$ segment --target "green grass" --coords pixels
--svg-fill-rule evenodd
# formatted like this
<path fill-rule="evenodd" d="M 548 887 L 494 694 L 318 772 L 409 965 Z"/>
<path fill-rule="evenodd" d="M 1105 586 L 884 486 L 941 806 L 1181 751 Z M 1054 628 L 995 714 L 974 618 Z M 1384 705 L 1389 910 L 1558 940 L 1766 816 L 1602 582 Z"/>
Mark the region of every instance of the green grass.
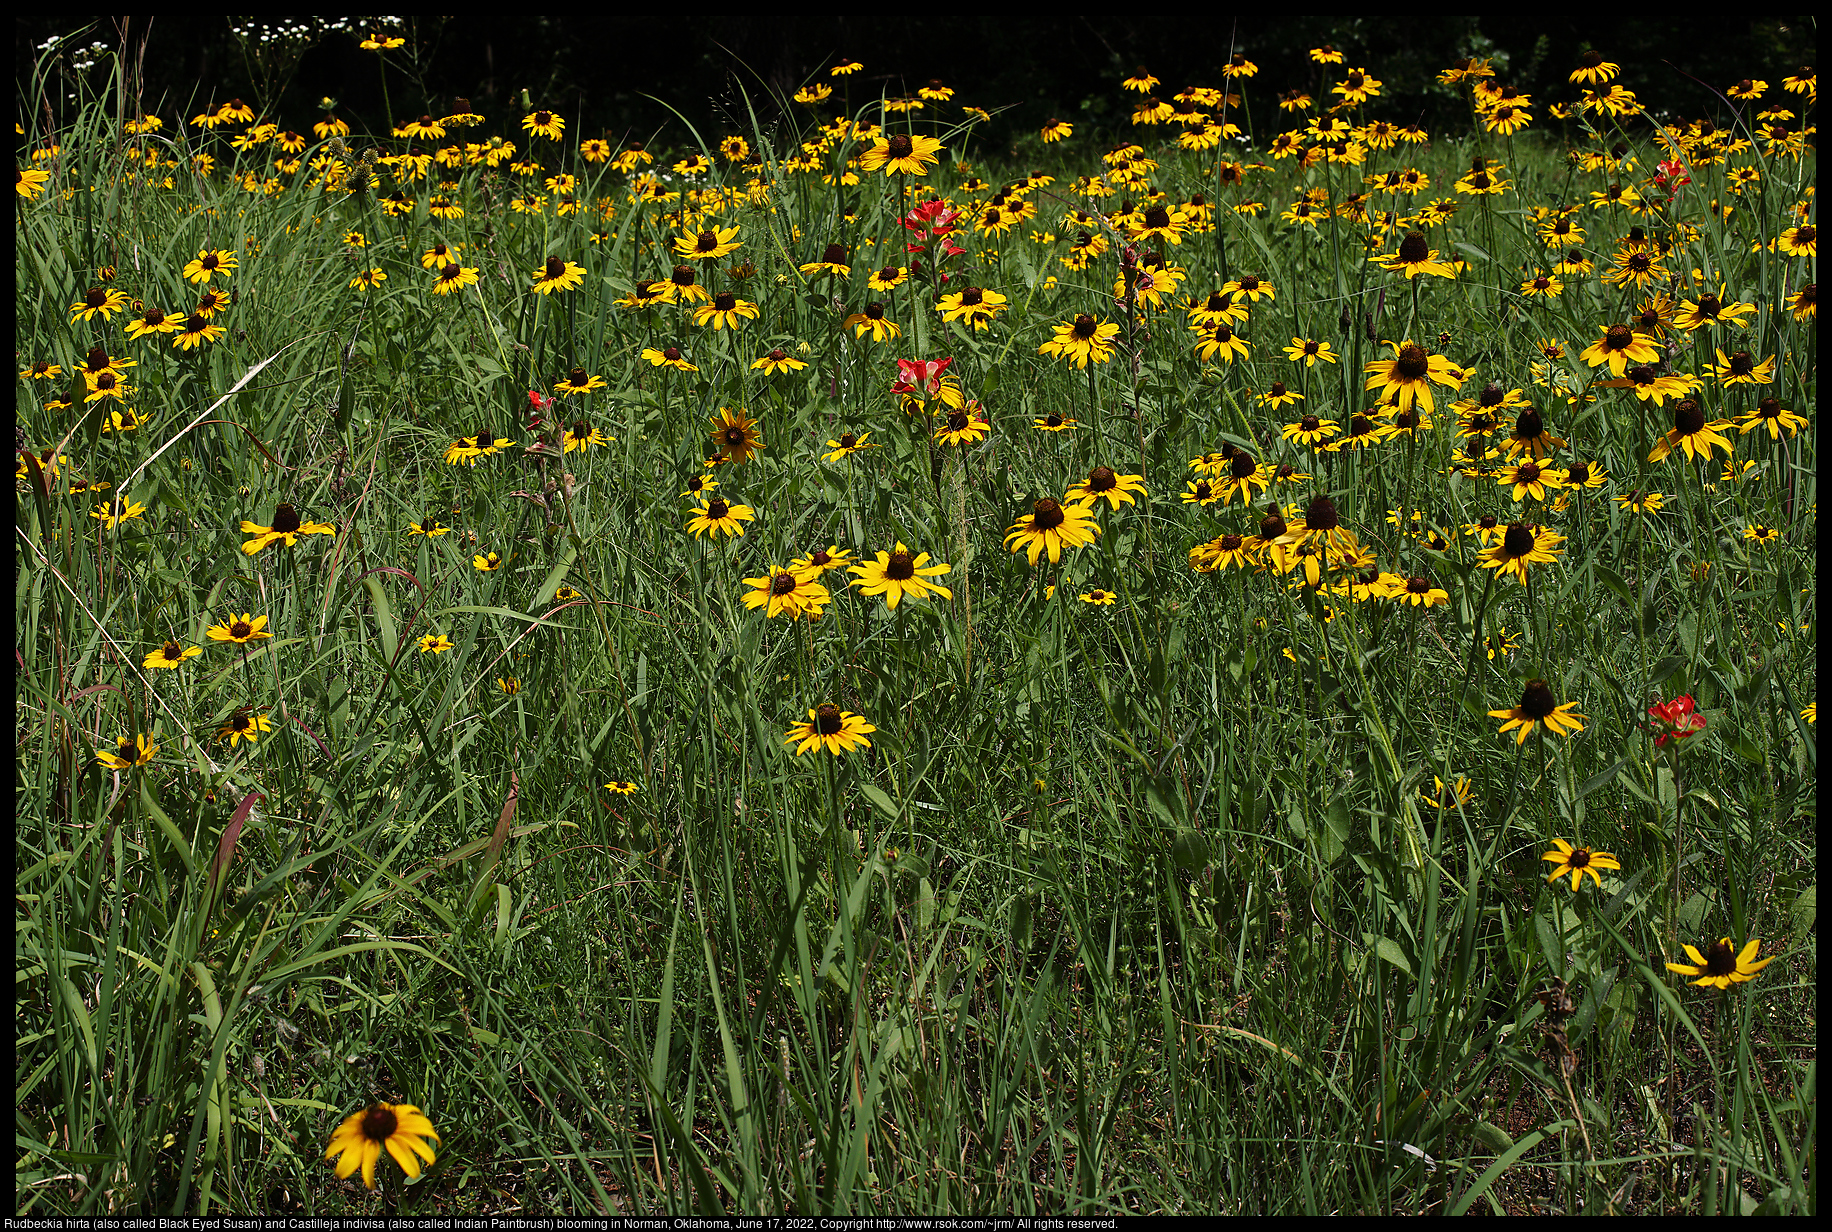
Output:
<path fill-rule="evenodd" d="M 1020 152 L 1054 176 L 1019 192 L 1039 213 L 1002 236 L 961 229 L 949 281 L 869 291 L 870 272 L 908 259 L 898 218 L 924 186 L 976 215 L 1022 173 L 971 157 L 969 130 L 916 117 L 950 152 L 923 178 L 841 173 L 868 146 L 831 142 L 798 170 L 802 131 L 750 126 L 751 167 L 685 128 L 650 170 L 705 151 L 698 201 L 633 202 L 632 177 L 499 117 L 445 140 L 510 139 L 539 171 L 467 166 L 443 190 L 369 159 L 398 138 L 313 139 L 294 172 L 181 121 L 134 140 L 118 81 L 20 154 L 53 176 L 16 214 L 16 359 L 64 373 L 21 382 L 16 557 L 17 1207 L 22 1213 L 963 1212 L 1810 1212 L 1816 1143 L 1815 874 L 1816 322 L 1789 311 L 1817 263 L 1774 242 L 1812 216 L 1814 164 L 1721 117 L 1719 139 L 1688 138 L 1690 183 L 1645 216 L 1589 202 L 1612 183 L 1648 185 L 1662 150 L 1645 118 L 1585 117 L 1507 138 L 1456 135 L 1308 168 L 1243 147 L 1244 184 L 1146 128 L 1137 183 L 1088 198 L 1075 180 L 1114 170 L 1074 143 Z M 1579 355 L 1660 291 L 1680 305 L 1717 286 L 1754 310 L 1734 326 L 1663 330 L 1660 371 L 1693 374 L 1706 420 L 1739 420 L 1767 396 L 1808 420 L 1796 435 L 1728 431 L 1731 458 L 1646 460 L 1674 420 Z M 743 606 L 744 579 L 831 544 L 869 561 L 898 541 L 948 564 L 951 596 L 887 606 L 826 574 L 833 599 L 818 622 L 775 620 Z M 1542 409 L 1559 464 L 1592 461 L 1605 486 L 1516 503 L 1492 460 L 1456 463 L 1458 400 L 1493 383 Z M 1460 390 L 1437 385 L 1433 427 L 1362 450 L 1317 454 L 1280 434 L 1306 411 L 1344 424 L 1371 405 L 1364 368 L 1411 338 L 1463 370 Z M 1192 570 L 1190 549 L 1324 494 L 1371 557 L 1308 588 L 1266 569 Z M 375 1100 L 419 1105 L 439 1129 L 438 1161 L 410 1185 L 385 1158 L 379 1195 L 336 1179 L 322 1152 L 341 1119 Z M 744 245 L 699 273 L 760 309 L 736 331 L 616 303 L 668 271 L 694 205 Z M 181 272 L 205 248 L 236 255 L 221 338 L 188 350 L 71 313 L 92 284 L 183 314 L 202 290 Z M 1097 514 L 1099 538 L 1032 567 L 1003 536 L 1098 465 L 1143 476 L 1147 497 Z M 1187 277 L 1161 309 L 1124 288 L 1122 200 L 1217 207 L 1162 254 Z M 891 391 L 899 359 L 939 359 L 992 423 L 984 442 L 944 448 Z M 685 531 L 713 417 L 728 407 L 758 421 L 762 451 L 713 471 L 717 495 L 756 511 L 741 537 Z M 1202 363 L 1182 304 L 1251 273 L 1277 288 L 1238 325 L 1248 356 Z M 1186 503 L 1193 459 L 1229 445 L 1301 475 L 1245 502 Z M 1598 269 L 1546 300 L 1518 288 L 1557 259 L 1531 210 L 1571 204 Z M 1482 567 L 1475 523 L 1541 522 L 1565 540 L 1523 583 Z M 1724 992 L 1694 987 L 1665 966 L 1720 938 L 1760 939 L 1765 972 Z M 577 367 L 606 387 L 557 399 L 540 431 L 583 420 L 612 440 L 574 453 L 531 452 L 530 399 Z M 825 702 L 872 723 L 869 750 L 795 757 L 783 735 Z M 120 429 L 72 378 L 93 346 L 122 359 L 139 426 Z M 1038 350 L 1081 312 L 1121 327 L 1110 359 L 1081 369 Z M 1584 717 L 1575 735 L 1497 733 L 1533 679 Z M 1397 230 L 1336 211 L 1367 175 L 1414 166 L 1432 178 L 1423 197 L 1370 194 Z M 1672 246 L 1647 291 L 1603 282 L 1633 225 Z M 1416 225 L 1459 276 L 1408 281 L 1371 263 Z M 1438 607 L 1335 593 L 1333 583 L 1376 569 L 1444 589 Z M 1561 837 L 1621 864 L 1575 894 L 1540 858 Z M 987 331 L 941 320 L 933 298 L 975 284 L 1009 299 Z M 1656 747 L 1646 707 L 1689 693 L 1708 725 L 1680 746 Z M 334 532 L 243 553 L 283 501 Z M 443 297 L 421 253 L 456 244 L 477 284 Z M 1767 386 L 1720 384 L 1716 349 L 1776 361 Z M 583 266 L 578 290 L 537 296 L 530 276 L 551 255 Z M 1474 156 L 1505 164 L 1505 195 L 1455 193 Z M 1068 268 L 1077 209 L 1110 246 L 1086 271 Z M 146 508 L 106 530 L 77 477 Z M 125 734 L 160 746 L 151 762 L 115 771 L 96 758 Z M 876 299 L 902 337 L 872 342 L 844 323 Z M 1326 340 L 1340 361 L 1306 368 L 1283 357 L 1289 338 Z M 205 632 L 246 613 L 273 635 L 240 647 Z M 1632 167 L 1581 171 L 1574 150 L 1625 145 Z M 444 455 L 480 432 L 514 444 L 465 466 Z M 205 650 L 172 672 L 141 665 L 168 639 Z M 217 733 L 245 713 L 273 728 L 231 747 Z M 575 174 L 577 211 L 561 215 L 545 176 Z M 1317 227 L 1280 218 L 1308 190 L 1325 210 Z M 750 365 L 775 347 L 807 367 L 767 376 Z M 655 367 L 640 352 L 672 345 L 698 370 Z M 838 242 L 851 275 L 803 274 Z M 843 431 L 881 447 L 823 463 Z M 1263 407 L 1274 380 L 1304 394 L 1298 407 Z M 1613 498 L 1654 491 L 1665 507 L 1640 515 Z M 464 204 L 461 220 L 430 217 L 435 192 Z M 1276 86 L 1244 83 L 1261 122 Z"/>

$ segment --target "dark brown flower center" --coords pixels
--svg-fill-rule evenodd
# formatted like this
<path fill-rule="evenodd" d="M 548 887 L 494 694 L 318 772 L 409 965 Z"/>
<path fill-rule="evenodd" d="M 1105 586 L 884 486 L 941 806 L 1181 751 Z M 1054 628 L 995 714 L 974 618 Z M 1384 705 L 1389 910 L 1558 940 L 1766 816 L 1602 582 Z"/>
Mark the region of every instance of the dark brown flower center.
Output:
<path fill-rule="evenodd" d="M 1224 323 L 1215 323 L 1212 328 L 1212 335 L 1215 342 L 1224 346 L 1230 344 L 1235 336 L 1231 327 Z"/>
<path fill-rule="evenodd" d="M 203 334 L 208 328 L 208 320 L 202 314 L 193 314 L 186 320 L 185 332 L 195 334 Z"/>
<path fill-rule="evenodd" d="M 1426 594 L 1432 589 L 1431 582 L 1423 577 L 1411 577 L 1406 584 L 1406 588 L 1409 593 L 1418 594 Z"/>
<path fill-rule="evenodd" d="M 1652 258 L 1644 252 L 1637 252 L 1630 255 L 1627 262 L 1628 268 L 1637 273 L 1646 273 L 1652 265 Z"/>
<path fill-rule="evenodd" d="M 1484 530 L 1493 529 L 1498 523 L 1498 518 L 1494 515 L 1484 515 L 1478 519 L 1477 525 Z"/>
<path fill-rule="evenodd" d="M 730 508 L 726 502 L 714 496 L 708 501 L 706 515 L 710 520 L 717 521 L 723 519 L 728 516 Z"/>
<path fill-rule="evenodd" d="M 1045 421 L 1046 425 L 1053 428 L 1061 426 L 1064 422 L 1063 417 L 1059 414 L 1053 412 L 1045 417 Z"/>
<path fill-rule="evenodd" d="M 585 386 L 589 381 L 589 376 L 583 367 L 575 367 L 569 371 L 567 383 L 575 387 Z M 678 353 L 670 356 L 666 350 L 663 354 L 670 358 L 678 357 Z M 667 350 L 673 351 L 673 347 Z"/>
<path fill-rule="evenodd" d="M 1321 496 L 1314 499 L 1306 509 L 1305 522 L 1307 529 L 1314 531 L 1324 531 L 1336 529 L 1340 526 L 1340 518 L 1332 499 L 1326 496 Z"/>
<path fill-rule="evenodd" d="M 690 287 L 696 284 L 696 272 L 691 266 L 681 265 L 675 267 L 670 278 L 674 284 L 680 287 Z"/>
<path fill-rule="evenodd" d="M 1705 420 L 1703 409 L 1696 400 L 1689 398 L 1676 403 L 1673 412 L 1674 429 L 1683 436 L 1691 436 L 1704 430 Z"/>
<path fill-rule="evenodd" d="M 1239 480 L 1247 478 L 1255 474 L 1258 469 L 1258 462 L 1244 451 L 1236 452 L 1230 463 L 1230 473 L 1232 478 Z"/>
<path fill-rule="evenodd" d="M 1654 384 L 1658 376 L 1650 365 L 1637 365 L 1627 369 L 1626 376 L 1636 384 L 1644 386 Z"/>
<path fill-rule="evenodd" d="M 1349 432 L 1350 436 L 1357 436 L 1369 434 L 1377 430 L 1377 425 L 1365 415 L 1358 413 L 1351 418 Z"/>
<path fill-rule="evenodd" d="M 1168 228 L 1170 224 L 1170 219 L 1168 210 L 1162 207 L 1152 207 L 1145 212 L 1145 225 L 1147 229 L 1157 229 Z"/>
<path fill-rule="evenodd" d="M 1804 225 L 1796 229 L 1795 246 L 1800 247 L 1814 244 L 1816 240 L 1816 228 L 1812 225 Z"/>
<path fill-rule="evenodd" d="M 1524 714 L 1535 721 L 1544 720 L 1557 709 L 1557 703 L 1546 681 L 1538 679 L 1529 680 L 1524 690 L 1519 709 Z"/>
<path fill-rule="evenodd" d="M 916 575 L 912 555 L 906 549 L 892 552 L 884 571 L 884 576 L 889 579 L 899 581 L 908 581 Z"/>
<path fill-rule="evenodd" d="M 1194 499 L 1199 502 L 1205 502 L 1213 498 L 1213 490 L 1208 480 L 1200 480 L 1195 483 L 1193 493 Z"/>
<path fill-rule="evenodd" d="M 779 348 L 773 348 L 765 357 L 773 363 L 780 363 L 787 357 L 786 352 Z"/>
<path fill-rule="evenodd" d="M 1270 541 L 1284 535 L 1287 530 L 1287 523 L 1278 511 L 1277 505 L 1269 506 L 1268 516 L 1261 521 L 1259 532 L 1259 538 L 1263 541 Z"/>
<path fill-rule="evenodd" d="M 1748 351 L 1737 351 L 1730 356 L 1729 369 L 1733 376 L 1748 376 L 1754 371 L 1754 362 Z"/>
<path fill-rule="evenodd" d="M 839 445 L 843 448 L 850 449 L 857 446 L 857 437 L 851 433 L 846 433 L 841 436 Z"/>
<path fill-rule="evenodd" d="M 1701 296 L 1698 302 L 1698 314 L 1702 317 L 1715 319 L 1722 310 L 1722 304 L 1717 296 L 1708 293 Z"/>
<path fill-rule="evenodd" d="M 276 532 L 291 533 L 297 531 L 301 524 L 301 520 L 295 507 L 290 504 L 284 503 L 277 506 L 275 512 L 271 529 Z"/>
<path fill-rule="evenodd" d="M 900 134 L 890 137 L 887 143 L 887 154 L 890 159 L 898 160 L 909 158 L 913 151 L 913 145 L 911 139 L 905 135 Z"/>
<path fill-rule="evenodd" d="M 1096 322 L 1089 314 L 1078 314 L 1075 320 L 1072 333 L 1077 340 L 1086 341 L 1095 337 L 1096 331 Z"/>
<path fill-rule="evenodd" d="M 1523 410 L 1517 418 L 1514 435 L 1516 440 L 1533 441 L 1543 435 L 1545 431 L 1541 414 L 1535 408 L 1529 407 Z"/>
<path fill-rule="evenodd" d="M 549 256 L 545 264 L 545 278 L 550 281 L 563 277 L 566 271 L 565 263 L 561 258 Z"/>
<path fill-rule="evenodd" d="M 1567 474 L 1567 481 L 1574 486 L 1580 486 L 1588 483 L 1590 476 L 1590 465 L 1586 463 L 1576 463 L 1569 468 Z"/>
<path fill-rule="evenodd" d="M 238 619 L 230 623 L 229 629 L 232 639 L 239 640 L 247 638 L 252 632 L 252 626 L 248 623 Z"/>
<path fill-rule="evenodd" d="M 461 267 L 455 263 L 447 263 L 440 271 L 441 279 L 445 281 L 454 281 L 460 278 L 462 273 Z"/>
<path fill-rule="evenodd" d="M 1627 324 L 1617 324 L 1609 327 L 1605 334 L 1604 345 L 1606 350 L 1625 350 L 1634 344 L 1634 333 Z"/>
<path fill-rule="evenodd" d="M 878 321 L 883 319 L 884 313 L 883 305 L 877 302 L 873 302 L 866 305 L 864 311 L 864 315 L 869 319 L 873 321 Z"/>
<path fill-rule="evenodd" d="M 1526 461 L 1519 465 L 1516 472 L 1516 483 L 1531 484 L 1537 482 L 1541 477 L 1542 469 L 1536 462 Z"/>
<path fill-rule="evenodd" d="M 213 270 L 219 267 L 220 259 L 215 253 L 210 253 L 200 259 L 200 266 L 206 270 Z"/>
<path fill-rule="evenodd" d="M 723 292 L 714 297 L 714 309 L 719 312 L 730 312 L 734 310 L 737 302 L 735 294 L 728 292 Z"/>
<path fill-rule="evenodd" d="M 1706 948 L 1704 970 L 1707 975 L 1716 976 L 1723 976 L 1734 974 L 1737 969 L 1736 956 L 1732 947 L 1724 941 L 1714 942 Z"/>
<path fill-rule="evenodd" d="M 729 447 L 739 448 L 744 446 L 746 442 L 746 431 L 741 427 L 734 426 L 726 429 L 722 432 L 722 437 Z"/>
<path fill-rule="evenodd" d="M 1588 69 L 1595 69 L 1604 62 L 1601 54 L 1593 49 L 1582 56 L 1580 62 L 1581 67 Z"/>
<path fill-rule="evenodd" d="M 1402 263 L 1420 263 L 1429 260 L 1429 250 L 1427 238 L 1421 232 L 1413 231 L 1408 233 L 1399 248 L 1399 257 Z"/>
<path fill-rule="evenodd" d="M 1223 552 L 1234 552 L 1240 548 L 1243 541 L 1241 536 L 1231 534 L 1220 537 L 1219 545 Z"/>
<path fill-rule="evenodd" d="M 1052 499 L 1044 498 L 1033 503 L 1033 529 L 1039 531 L 1051 529 L 1064 524 L 1065 515 L 1059 503 Z"/>
<path fill-rule="evenodd" d="M 1527 523 L 1515 522 L 1509 525 L 1503 536 L 1502 548 L 1504 557 L 1508 559 L 1522 558 L 1530 554 L 1536 546 L 1536 538 L 1531 527 Z"/>
<path fill-rule="evenodd" d="M 1345 84 L 1352 90 L 1358 90 L 1362 88 L 1365 82 L 1365 75 L 1359 71 L 1350 73 Z"/>
<path fill-rule="evenodd" d="M 1407 344 L 1401 348 L 1395 364 L 1395 373 L 1404 380 L 1410 382 L 1419 380 L 1425 377 L 1429 369 L 1428 357 L 1424 349 L 1414 344 Z"/>
<path fill-rule="evenodd" d="M 785 571 L 774 574 L 769 588 L 771 594 L 777 596 L 787 595 L 795 590 L 797 583 L 796 577 L 791 573 Z"/>
<path fill-rule="evenodd" d="M 879 282 L 893 282 L 899 278 L 901 271 L 899 267 L 885 267 L 876 275 Z"/>

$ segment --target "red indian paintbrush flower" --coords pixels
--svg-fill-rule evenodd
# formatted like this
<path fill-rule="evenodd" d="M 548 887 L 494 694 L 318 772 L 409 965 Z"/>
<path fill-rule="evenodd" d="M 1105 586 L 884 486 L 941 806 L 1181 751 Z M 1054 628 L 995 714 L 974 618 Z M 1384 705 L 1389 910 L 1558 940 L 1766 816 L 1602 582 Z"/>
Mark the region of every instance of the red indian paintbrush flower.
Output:
<path fill-rule="evenodd" d="M 896 394 L 915 392 L 920 389 L 925 397 L 933 397 L 941 388 L 942 375 L 952 363 L 952 357 L 937 360 L 921 361 L 900 359 L 896 361 L 899 369 L 899 379 L 889 392 Z"/>
<path fill-rule="evenodd" d="M 1656 740 L 1657 747 L 1664 746 L 1670 741 L 1681 742 L 1705 728 L 1708 722 L 1703 715 L 1695 713 L 1695 701 L 1691 695 L 1681 695 L 1675 699 L 1650 706 L 1647 711 L 1652 718 L 1650 728 L 1661 733 Z"/>

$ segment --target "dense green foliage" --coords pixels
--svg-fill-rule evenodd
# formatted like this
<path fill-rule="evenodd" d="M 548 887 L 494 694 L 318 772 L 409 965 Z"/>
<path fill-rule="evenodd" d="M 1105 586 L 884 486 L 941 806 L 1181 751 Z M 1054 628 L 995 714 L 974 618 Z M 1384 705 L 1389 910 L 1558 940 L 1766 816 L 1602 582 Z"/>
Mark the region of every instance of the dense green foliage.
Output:
<path fill-rule="evenodd" d="M 1338 65 L 1308 110 L 1280 112 L 1270 74 L 1233 76 L 1118 152 L 1034 139 L 1020 168 L 979 152 L 970 89 L 918 111 L 773 100 L 802 123 L 672 132 L 678 162 L 582 141 L 559 112 L 421 118 L 417 131 L 301 135 L 316 116 L 142 125 L 119 82 L 25 144 L 17 204 L 17 1204 L 20 1212 L 866 1212 L 1810 1211 L 1815 1128 L 1816 255 L 1811 96 L 1776 84 L 1721 125 L 1665 128 L 1572 84 L 1562 138 L 1506 129 L 1479 73 L 1450 81 L 1468 114 L 1460 133 L 1410 144 L 1362 70 Z M 333 1129 L 375 1101 L 418 1105 L 438 1129 L 437 1159 L 410 1185 L 385 1158 L 379 1199 L 323 1161 Z M 901 545 L 949 568 L 878 596 Z M 779 569 L 811 620 L 752 606 Z M 1256 145 L 1224 132 L 1239 107 L 1261 117 Z"/>

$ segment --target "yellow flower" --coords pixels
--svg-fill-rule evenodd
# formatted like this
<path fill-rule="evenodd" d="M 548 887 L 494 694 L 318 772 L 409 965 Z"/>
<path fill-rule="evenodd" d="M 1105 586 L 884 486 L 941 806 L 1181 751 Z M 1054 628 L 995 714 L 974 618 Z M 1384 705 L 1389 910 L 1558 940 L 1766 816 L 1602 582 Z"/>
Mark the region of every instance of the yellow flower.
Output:
<path fill-rule="evenodd" d="M 865 735 L 878 729 L 857 714 L 843 711 L 831 704 L 824 704 L 809 711 L 809 721 L 796 723 L 785 736 L 785 744 L 796 746 L 796 756 L 823 747 L 836 756 L 857 748 L 869 748 L 871 743 Z"/>
<path fill-rule="evenodd" d="M 250 613 L 239 616 L 232 616 L 224 622 L 207 628 L 206 635 L 213 640 L 246 644 L 252 641 L 271 638 L 273 634 L 264 630 L 269 618 L 264 615 L 257 618 Z"/>
<path fill-rule="evenodd" d="M 1593 850 L 1587 847 L 1575 847 L 1561 837 L 1552 839 L 1555 850 L 1544 853 L 1542 860 L 1558 865 L 1547 878 L 1549 883 L 1569 874 L 1573 892 L 1579 890 L 1582 876 L 1588 873 L 1600 891 L 1603 885 L 1598 869 L 1620 870 L 1621 866 L 1612 853 Z"/>
<path fill-rule="evenodd" d="M 419 639 L 418 645 L 421 652 L 437 654 L 453 649 L 456 644 L 443 634 L 428 634 Z"/>
<path fill-rule="evenodd" d="M 360 1166 L 366 1187 L 375 1188 L 375 1167 L 384 1149 L 395 1159 L 410 1180 L 418 1177 L 421 1170 L 420 1159 L 433 1163 L 436 1155 L 425 1139 L 441 1141 L 429 1119 L 414 1105 L 379 1102 L 346 1118 L 332 1135 L 325 1154 L 326 1159 L 337 1158 L 336 1174 L 339 1179 L 349 1178 Z"/>
<path fill-rule="evenodd" d="M 1699 976 L 1691 982 L 1697 986 L 1712 987 L 1727 990 L 1731 984 L 1752 981 L 1774 957 L 1755 961 L 1760 944 L 1760 938 L 1751 939 L 1740 952 L 1732 949 L 1729 939 L 1725 937 L 1707 947 L 1703 955 L 1689 943 L 1683 946 L 1691 964 L 1665 963 L 1667 969 L 1689 976 Z"/>
<path fill-rule="evenodd" d="M 1555 735 L 1564 736 L 1583 729 L 1583 723 L 1576 721 L 1588 717 L 1574 712 L 1575 702 L 1557 704 L 1547 682 L 1538 678 L 1527 682 L 1519 705 L 1511 710 L 1491 710 L 1489 716 L 1509 720 L 1498 730 L 1501 735 L 1518 728 L 1517 743 L 1523 743 L 1537 724 L 1542 724 Z"/>
<path fill-rule="evenodd" d="M 96 755 L 99 762 L 114 769 L 127 769 L 134 766 L 148 764 L 156 755 L 160 747 L 149 743 L 145 734 L 139 734 L 132 738 L 121 737 L 113 750 L 98 750 Z"/>
<path fill-rule="evenodd" d="M 168 640 L 159 648 L 148 654 L 143 661 L 143 667 L 175 670 L 187 659 L 202 655 L 202 647 L 186 647 L 173 640 Z"/>

